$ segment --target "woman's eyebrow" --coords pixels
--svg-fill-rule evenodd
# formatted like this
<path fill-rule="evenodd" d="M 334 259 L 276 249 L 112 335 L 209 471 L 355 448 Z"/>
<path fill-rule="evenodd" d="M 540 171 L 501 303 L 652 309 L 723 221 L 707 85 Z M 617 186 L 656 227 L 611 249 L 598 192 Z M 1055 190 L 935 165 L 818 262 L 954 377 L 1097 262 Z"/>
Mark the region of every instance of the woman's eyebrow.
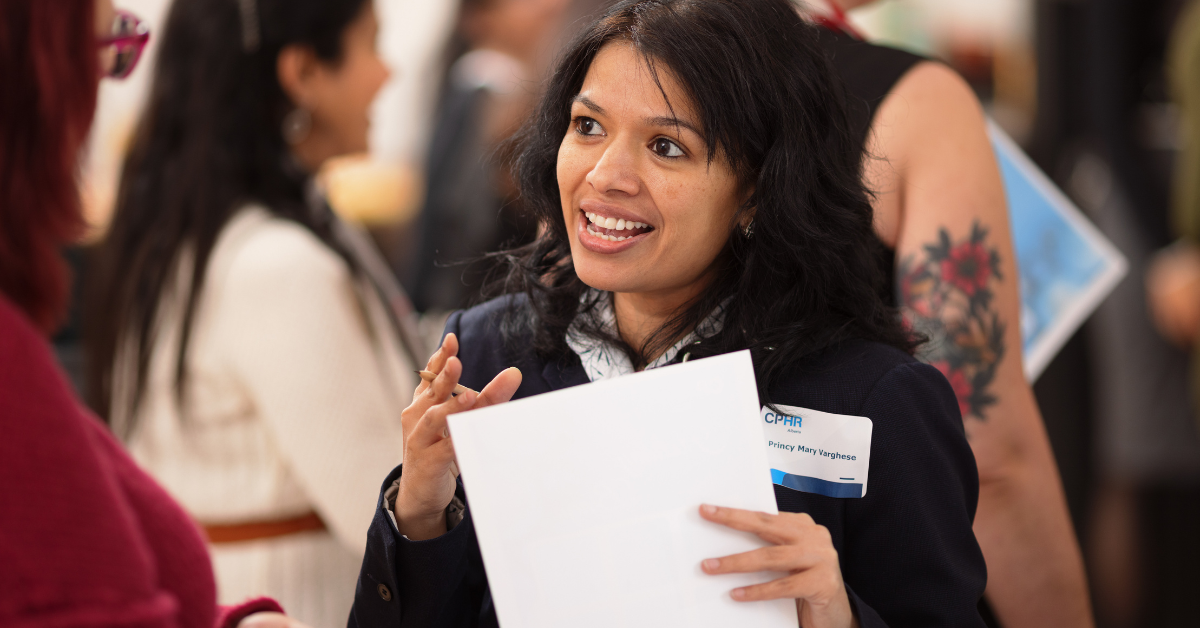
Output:
<path fill-rule="evenodd" d="M 681 128 L 687 129 L 703 139 L 704 136 L 697 127 L 686 120 L 671 116 L 657 116 L 643 119 L 643 123 L 649 126 Z M 582 104 L 590 110 L 601 115 L 605 114 L 605 110 L 587 96 L 581 94 L 573 97 L 572 102 Z"/>
<path fill-rule="evenodd" d="M 680 127 L 687 129 L 703 139 L 704 136 L 697 127 L 685 120 L 676 117 L 666 116 L 659 116 L 644 119 L 644 123 L 649 126 L 663 126 L 679 128 Z"/>
<path fill-rule="evenodd" d="M 582 104 L 595 113 L 603 115 L 605 110 L 585 95 L 580 94 L 573 98 L 573 102 Z"/>

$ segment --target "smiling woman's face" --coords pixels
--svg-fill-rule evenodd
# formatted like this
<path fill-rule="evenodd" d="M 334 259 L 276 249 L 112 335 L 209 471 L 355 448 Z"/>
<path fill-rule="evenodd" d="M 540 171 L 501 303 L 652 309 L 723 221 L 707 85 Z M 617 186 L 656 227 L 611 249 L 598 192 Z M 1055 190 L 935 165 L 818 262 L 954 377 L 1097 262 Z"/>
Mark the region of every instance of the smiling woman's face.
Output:
<path fill-rule="evenodd" d="M 709 164 L 697 117 L 683 90 L 669 71 L 659 65 L 660 90 L 640 56 L 628 43 L 610 43 L 600 50 L 590 67 L 580 91 L 571 106 L 571 121 L 558 152 L 557 175 L 575 270 L 584 283 L 597 289 L 621 293 L 675 295 L 684 302 L 705 288 L 711 268 L 728 239 L 739 202 L 745 197 L 733 172 L 719 156 Z M 674 109 L 668 106 L 663 90 Z"/>

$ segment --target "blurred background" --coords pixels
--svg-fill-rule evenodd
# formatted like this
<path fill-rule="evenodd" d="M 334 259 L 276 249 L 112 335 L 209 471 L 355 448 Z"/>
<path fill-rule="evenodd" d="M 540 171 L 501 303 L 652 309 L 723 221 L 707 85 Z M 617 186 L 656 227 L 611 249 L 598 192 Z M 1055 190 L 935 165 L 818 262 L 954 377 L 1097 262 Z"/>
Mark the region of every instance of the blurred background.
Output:
<path fill-rule="evenodd" d="M 946 61 L 969 81 L 990 114 L 1128 257 L 1131 273 L 1034 385 L 1058 461 L 1077 532 L 1085 551 L 1100 626 L 1199 626 L 1192 596 L 1200 590 L 1200 447 L 1188 385 L 1188 355 L 1159 337 L 1147 320 L 1143 279 L 1151 254 L 1172 242 L 1169 213 L 1173 169 L 1186 126 L 1169 98 L 1166 55 L 1187 0 L 884 0 L 851 13 L 849 20 L 871 39 Z M 536 227 L 523 217 L 504 167 L 505 143 L 533 107 L 544 72 L 577 23 L 605 6 L 603 0 L 376 0 L 381 29 L 379 47 L 394 73 L 375 104 L 370 154 L 338 160 L 321 175 L 335 210 L 369 229 L 419 310 L 433 315 L 466 305 L 477 296 L 486 266 L 453 264 L 531 237 Z M 89 247 L 104 234 L 122 161 L 152 70 L 145 66 L 125 82 L 104 82 L 84 174 L 87 210 L 94 231 L 88 241 L 70 253 L 79 291 L 87 288 Z M 55 342 L 64 365 L 78 382 L 81 375 L 80 323 L 88 313 L 77 311 Z M 170 0 L 124 0 L 120 3 L 159 30 Z M 153 64 L 155 40 L 151 40 L 148 63 Z"/>

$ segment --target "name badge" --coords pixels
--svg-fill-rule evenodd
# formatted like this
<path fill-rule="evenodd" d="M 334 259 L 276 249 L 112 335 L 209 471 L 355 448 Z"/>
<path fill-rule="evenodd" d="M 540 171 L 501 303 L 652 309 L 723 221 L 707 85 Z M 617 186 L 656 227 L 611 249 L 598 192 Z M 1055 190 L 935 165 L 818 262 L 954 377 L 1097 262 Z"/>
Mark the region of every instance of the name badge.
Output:
<path fill-rule="evenodd" d="M 762 419 L 773 483 L 790 489 L 838 498 L 860 498 L 866 494 L 873 423 L 869 418 L 825 413 L 797 407 L 779 406 L 779 413 L 767 407 L 762 408 Z"/>

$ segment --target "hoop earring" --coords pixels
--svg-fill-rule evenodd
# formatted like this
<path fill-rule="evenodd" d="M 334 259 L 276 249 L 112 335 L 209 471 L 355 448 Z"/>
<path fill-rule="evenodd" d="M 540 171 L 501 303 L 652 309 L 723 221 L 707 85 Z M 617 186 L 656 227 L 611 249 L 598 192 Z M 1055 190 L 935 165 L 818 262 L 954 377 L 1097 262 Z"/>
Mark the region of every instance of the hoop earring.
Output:
<path fill-rule="evenodd" d="M 287 114 L 284 118 L 282 124 L 282 136 L 289 145 L 294 146 L 304 141 L 308 136 L 311 130 L 312 124 L 312 118 L 310 112 L 306 109 L 302 107 L 297 107 Z"/>
<path fill-rule="evenodd" d="M 753 235 L 754 231 L 753 226 L 754 222 L 752 218 L 752 220 L 743 227 L 742 226 L 742 231 L 743 235 L 746 239 L 750 239 Z"/>

